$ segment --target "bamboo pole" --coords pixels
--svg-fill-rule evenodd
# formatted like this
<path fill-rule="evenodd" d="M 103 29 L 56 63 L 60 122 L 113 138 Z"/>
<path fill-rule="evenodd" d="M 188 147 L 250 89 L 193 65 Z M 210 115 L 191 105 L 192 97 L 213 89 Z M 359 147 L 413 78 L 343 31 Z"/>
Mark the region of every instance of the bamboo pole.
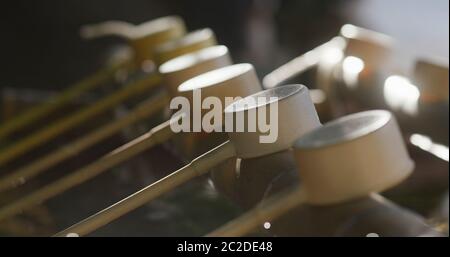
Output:
<path fill-rule="evenodd" d="M 196 177 L 200 176 L 208 172 L 214 166 L 234 156 L 235 156 L 234 146 L 228 141 L 197 158 L 187 165 L 180 169 L 152 184 L 126 198 L 107 208 L 78 223 L 54 236 L 66 236 L 74 233 L 80 236 L 88 234 L 130 212 L 163 194 L 166 193 Z"/>
<path fill-rule="evenodd" d="M 266 200 L 256 207 L 214 231 L 206 235 L 209 237 L 231 237 L 244 236 L 257 228 L 266 222 L 273 220 L 305 202 L 306 198 L 305 191 L 296 187 L 296 188 L 283 191 Z"/>
<path fill-rule="evenodd" d="M 118 148 L 96 161 L 87 166 L 80 169 L 63 178 L 56 181 L 10 204 L 0 208 L 0 220 L 3 220 L 47 200 L 72 188 L 80 184 L 101 174 L 111 168 L 139 154 L 155 145 L 166 141 L 174 135 L 170 125 L 173 122 L 177 122 L 177 117 L 170 120 L 152 129 L 148 132 L 132 141 Z"/>
<path fill-rule="evenodd" d="M 320 51 L 323 47 L 322 45 L 318 47 L 303 54 L 284 64 L 263 77 L 262 83 L 264 88 L 267 89 L 275 87 L 292 78 L 318 65 L 320 60 Z"/>
<path fill-rule="evenodd" d="M 83 93 L 113 79 L 115 74 L 119 69 L 124 68 L 134 71 L 144 60 L 153 59 L 149 53 L 153 51 L 155 47 L 165 42 L 181 37 L 185 32 L 185 28 L 183 20 L 176 16 L 166 16 L 136 26 L 132 24 L 120 21 L 109 21 L 89 26 L 82 27 L 81 31 L 82 37 L 100 37 L 109 33 L 121 36 L 127 39 L 130 46 L 134 52 L 134 56 L 130 59 L 118 62 L 100 71 L 80 82 L 70 87 L 51 101 L 37 107 L 35 107 L 6 123 L 0 127 L 0 141 L 12 133 L 45 116 L 79 96 Z"/>
<path fill-rule="evenodd" d="M 127 38 L 131 31 L 137 27 L 136 25 L 126 22 L 118 20 L 112 20 L 110 21 L 106 21 L 94 24 L 83 25 L 80 30 L 80 36 L 84 39 L 88 39 L 88 40 L 100 38 L 108 36 L 116 36 L 124 38 Z"/>
<path fill-rule="evenodd" d="M 41 158 L 19 169 L 0 179 L 0 192 L 2 192 L 16 187 L 24 183 L 28 180 L 71 157 L 75 156 L 84 150 L 119 132 L 124 128 L 132 124 L 150 116 L 163 109 L 169 100 L 167 95 L 165 92 L 161 92 L 150 99 L 145 101 L 137 106 L 123 117 L 99 128 L 86 135 L 79 138 Z"/>
<path fill-rule="evenodd" d="M 343 48 L 343 39 L 336 37 L 326 42 L 303 54 L 293 59 L 274 70 L 265 76 L 264 76 L 262 81 L 264 89 L 272 88 L 282 84 L 290 79 L 303 73 L 308 70 L 317 66 L 324 59 L 324 56 L 330 48 Z M 336 58 L 336 56 L 331 56 L 331 58 Z"/>
<path fill-rule="evenodd" d="M 87 91 L 92 90 L 114 79 L 114 75 L 120 68 L 126 68 L 131 64 L 128 62 L 122 62 L 102 69 L 82 80 L 70 86 L 52 99 L 46 102 L 33 107 L 20 114 L 14 118 L 5 122 L 0 128 L 0 140 L 3 140 L 11 134 L 23 128 L 55 111 L 65 105 L 66 105 Z"/>
<path fill-rule="evenodd" d="M 163 108 L 164 104 L 168 101 L 168 96 L 163 92 L 147 101 L 139 105 L 127 115 L 118 120 L 114 120 L 110 123 L 99 128 L 90 133 L 75 140 L 45 156 L 10 173 L 6 176 L 0 178 L 0 192 L 21 185 L 29 179 L 72 156 L 74 156 L 85 149 L 113 134 L 136 121 L 142 119 Z M 198 52 L 197 56 L 203 53 L 210 53 L 207 59 L 203 56 L 195 62 L 190 64 L 182 70 L 169 72 L 163 70 L 161 74 L 168 79 L 166 86 L 171 88 L 185 80 L 199 74 L 203 71 L 208 71 L 218 67 L 222 67 L 231 63 L 227 49 L 223 47 L 215 47 L 212 49 Z M 170 62 L 162 67 L 166 67 L 174 64 Z"/>
<path fill-rule="evenodd" d="M 108 96 L 91 105 L 84 108 L 69 116 L 54 122 L 48 126 L 10 146 L 0 151 L 0 166 L 15 159 L 21 155 L 45 143 L 84 122 L 106 111 L 131 98 L 146 92 L 152 88 L 159 84 L 160 78 L 156 73 L 148 76 L 143 79 L 139 79 L 126 85 Z"/>

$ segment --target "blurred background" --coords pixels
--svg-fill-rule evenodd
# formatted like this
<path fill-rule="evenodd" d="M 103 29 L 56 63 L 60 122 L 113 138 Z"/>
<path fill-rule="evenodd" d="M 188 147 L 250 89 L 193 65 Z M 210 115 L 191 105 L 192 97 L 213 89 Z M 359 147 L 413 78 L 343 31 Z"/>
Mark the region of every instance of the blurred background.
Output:
<path fill-rule="evenodd" d="M 18 0 L 3 4 L 0 26 L 1 35 L 0 88 L 3 100 L 12 98 L 19 102 L 33 103 L 48 97 L 100 68 L 113 50 L 127 43 L 117 38 L 108 37 L 87 41 L 80 38 L 80 29 L 82 25 L 111 20 L 120 20 L 138 24 L 158 17 L 175 14 L 183 17 L 189 30 L 210 27 L 215 33 L 219 43 L 228 46 L 235 63 L 248 62 L 253 64 L 261 78 L 279 66 L 336 36 L 343 25 L 349 23 L 387 34 L 398 40 L 399 64 L 410 70 L 416 57 L 433 57 L 449 61 L 449 1 L 445 0 L 276 0 L 196 0 L 186 1 L 164 0 L 64 0 L 27 1 Z M 63 197 L 58 197 L 43 206 L 39 206 L 21 219 L 0 223 L 0 235 L 46 235 L 54 233 L 89 215 L 100 206 L 106 206 L 157 179 L 147 174 L 146 169 L 163 171 L 160 175 L 180 166 L 181 162 L 172 162 L 169 151 L 157 147 L 131 163 L 69 192 Z M 146 236 L 201 235 L 241 212 L 237 208 L 218 195 L 206 180 L 186 186 L 143 210 L 136 211 L 124 218 L 98 231 L 93 235 L 117 235 Z M 103 148 L 91 150 L 80 156 L 81 163 L 88 163 L 115 146 L 123 144 L 126 140 L 119 136 L 104 143 Z M 79 168 L 80 164 L 77 160 L 55 167 L 53 175 L 17 194 L 22 195 L 57 177 L 58 170 Z M 1 110 L 2 122 L 22 108 L 16 105 L 17 110 Z M 424 215 L 428 214 L 431 207 L 415 209 Z M 205 204 L 212 207 L 206 211 L 196 208 Z M 446 163 L 437 165 L 448 169 L 448 158 Z M 0 200 L 10 198 L 0 192 Z M 64 138 L 52 144 L 57 145 L 65 142 Z M 404 200 L 413 207 L 418 205 Z M 193 196 L 186 200 L 186 194 Z M 440 188 L 439 194 L 446 192 Z M 131 175 L 130 171 L 139 171 Z"/>
<path fill-rule="evenodd" d="M 100 65 L 100 61 L 112 43 L 122 43 L 118 39 L 106 38 L 86 42 L 79 37 L 79 30 L 81 25 L 109 20 L 122 20 L 137 24 L 165 15 L 178 14 L 184 18 L 190 30 L 209 27 L 215 31 L 219 42 L 228 46 L 236 62 L 252 62 L 262 76 L 278 66 L 336 35 L 343 24 L 350 23 L 378 31 L 393 36 L 400 41 L 403 49 L 418 54 L 448 57 L 449 32 L 448 17 L 449 2 L 445 0 L 424 1 L 420 0 L 401 0 L 397 1 L 381 0 L 241 0 L 216 1 L 200 0 L 189 1 L 161 0 L 112 0 L 82 1 L 72 0 L 65 1 L 49 0 L 36 2 L 20 0 L 11 2 L 2 7 L 3 11 L 1 24 L 2 38 L 0 44 L 2 54 L 0 87 L 48 89 L 59 89 L 93 71 Z"/>

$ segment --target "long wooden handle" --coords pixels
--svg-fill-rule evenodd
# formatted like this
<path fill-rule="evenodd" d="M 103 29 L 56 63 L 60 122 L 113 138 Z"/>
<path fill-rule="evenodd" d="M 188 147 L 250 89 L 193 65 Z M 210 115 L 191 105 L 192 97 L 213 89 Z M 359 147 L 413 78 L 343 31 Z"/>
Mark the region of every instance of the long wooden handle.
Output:
<path fill-rule="evenodd" d="M 127 35 L 131 30 L 135 29 L 136 25 L 123 21 L 113 20 L 111 21 L 107 21 L 94 24 L 83 25 L 80 30 L 80 36 L 84 39 L 95 39 L 104 37 L 109 36 L 114 36 L 123 37 Z"/>
<path fill-rule="evenodd" d="M 319 63 L 320 57 L 315 49 L 314 49 L 292 60 L 266 75 L 263 79 L 263 85 L 266 89 L 275 87 L 286 81 L 291 78 L 304 72 L 315 66 Z"/>
<path fill-rule="evenodd" d="M 213 167 L 219 163 L 232 157 L 235 155 L 234 146 L 228 141 L 195 159 L 191 163 L 169 175 L 126 198 L 86 219 L 55 235 L 56 236 L 66 236 L 73 233 L 82 236 L 87 234 L 111 222 L 145 204 L 163 194 L 190 180 L 195 177 L 205 174 Z"/>
<path fill-rule="evenodd" d="M 152 88 L 159 84 L 160 78 L 156 73 L 143 79 L 140 79 L 125 86 L 119 90 L 91 105 L 86 107 L 71 115 L 55 122 L 41 130 L 23 139 L 0 152 L 0 166 L 15 159 L 21 155 L 51 140 L 52 139 L 100 114 L 109 109 L 114 107 L 128 99 L 146 92 Z"/>
<path fill-rule="evenodd" d="M 30 179 L 46 171 L 50 168 L 78 154 L 88 148 L 115 134 L 134 123 L 146 118 L 162 110 L 167 103 L 169 98 L 166 92 L 160 92 L 160 93 L 140 104 L 124 116 L 105 125 L 74 141 L 69 143 L 45 156 L 21 168 L 10 173 L 6 176 L 0 179 L 0 192 L 2 192 L 16 187 L 23 184 Z"/>
<path fill-rule="evenodd" d="M 67 176 L 52 183 L 10 204 L 0 208 L 0 220 L 10 217 L 37 204 L 41 203 L 74 187 L 97 176 L 111 168 L 150 148 L 171 138 L 174 134 L 170 126 L 170 124 L 176 119 L 172 119 L 154 128 L 147 133 L 136 139 L 118 148 L 96 161 L 87 166 L 76 171 Z"/>
<path fill-rule="evenodd" d="M 330 47 L 336 44 L 336 40 L 333 39 L 307 52 L 283 65 L 266 75 L 263 79 L 263 85 L 265 89 L 275 87 L 292 78 L 318 65 L 325 51 Z"/>
<path fill-rule="evenodd" d="M 11 134 L 21 129 L 46 116 L 60 108 L 70 103 L 75 99 L 87 91 L 92 90 L 105 84 L 113 80 L 114 78 L 114 74 L 120 69 L 125 68 L 129 68 L 131 65 L 129 61 L 125 61 L 102 69 L 90 76 L 70 86 L 65 90 L 48 101 L 37 106 L 35 106 L 20 114 L 14 118 L 5 122 L 0 128 L 0 141 L 3 140 Z"/>
<path fill-rule="evenodd" d="M 231 237 L 244 236 L 263 224 L 278 217 L 303 203 L 306 199 L 306 195 L 303 190 L 297 188 L 293 189 L 287 190 L 274 196 L 263 202 L 256 207 L 237 218 L 229 222 L 223 226 L 212 232 L 205 236 L 214 237 Z"/>

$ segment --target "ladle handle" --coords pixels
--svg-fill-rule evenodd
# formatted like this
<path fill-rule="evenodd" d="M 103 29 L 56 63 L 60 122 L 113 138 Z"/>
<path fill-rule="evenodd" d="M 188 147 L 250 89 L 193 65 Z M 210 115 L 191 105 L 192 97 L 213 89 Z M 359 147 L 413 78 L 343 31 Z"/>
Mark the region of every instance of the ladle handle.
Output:
<path fill-rule="evenodd" d="M 159 83 L 161 78 L 156 74 L 151 74 L 144 78 L 131 82 L 120 89 L 105 97 L 89 106 L 87 106 L 73 114 L 56 121 L 40 130 L 24 138 L 0 151 L 0 166 L 16 159 L 23 154 L 29 152 L 41 145 L 47 143 L 54 138 L 62 134 L 99 115 L 123 102 L 146 92 L 160 84 Z"/>
<path fill-rule="evenodd" d="M 263 79 L 263 88 L 267 89 L 275 87 L 293 78 L 293 77 L 303 73 L 312 68 L 318 65 L 322 58 L 324 53 L 327 49 L 340 43 L 339 41 L 334 38 L 328 41 L 305 53 L 297 57 L 283 65 L 266 75 Z"/>
<path fill-rule="evenodd" d="M 123 38 L 134 29 L 136 26 L 130 23 L 122 21 L 114 20 L 106 21 L 94 24 L 90 24 L 84 25 L 80 28 L 80 35 L 83 39 L 90 40 L 105 37 L 111 36 L 115 36 Z"/>
<path fill-rule="evenodd" d="M 57 149 L 51 153 L 31 163 L 12 172 L 6 176 L 0 178 L 0 192 L 12 189 L 23 184 L 28 180 L 46 171 L 50 168 L 68 159 L 77 155 L 86 149 L 96 144 L 136 122 L 152 115 L 163 109 L 169 101 L 168 96 L 166 92 L 162 92 L 141 103 L 124 116 L 117 120 L 115 120 L 72 142 Z"/>
<path fill-rule="evenodd" d="M 171 138 L 174 134 L 170 126 L 171 122 L 173 122 L 177 119 L 172 119 L 152 129 L 148 132 L 132 141 L 118 148 L 96 161 L 87 166 L 76 171 L 67 176 L 40 189 L 4 207 L 0 208 L 0 220 L 1 220 L 14 215 L 35 205 L 47 200 L 72 188 L 101 174 L 111 168 L 152 147 L 157 144 L 164 142 Z"/>
<path fill-rule="evenodd" d="M 194 178 L 202 175 L 208 172 L 214 166 L 234 156 L 235 155 L 234 146 L 228 141 L 195 159 L 189 164 L 167 176 L 124 199 L 63 231 L 54 236 L 63 236 L 74 235 L 83 236 L 111 222 L 143 205 L 182 184 Z"/>
<path fill-rule="evenodd" d="M 4 140 L 10 135 L 29 126 L 40 119 L 59 109 L 61 107 L 69 104 L 84 93 L 94 89 L 114 80 L 114 74 L 121 69 L 127 69 L 131 66 L 130 62 L 123 61 L 119 63 L 110 65 L 103 68 L 91 75 L 76 83 L 71 85 L 66 89 L 52 98 L 50 100 L 26 110 L 15 117 L 3 123 L 0 127 L 0 141 Z"/>
<path fill-rule="evenodd" d="M 206 235 L 209 237 L 231 237 L 244 236 L 263 224 L 280 216 L 292 209 L 304 203 L 306 195 L 302 189 L 296 188 L 287 190 L 273 196 L 266 200 L 256 207 L 235 219 L 227 223 L 223 226 Z"/>

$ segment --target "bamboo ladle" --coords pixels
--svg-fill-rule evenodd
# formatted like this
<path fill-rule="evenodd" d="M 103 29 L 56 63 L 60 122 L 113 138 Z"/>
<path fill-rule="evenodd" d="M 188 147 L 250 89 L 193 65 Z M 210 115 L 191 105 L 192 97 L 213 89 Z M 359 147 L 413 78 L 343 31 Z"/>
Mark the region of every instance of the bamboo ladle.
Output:
<path fill-rule="evenodd" d="M 113 121 L 69 143 L 45 156 L 34 161 L 10 173 L 6 176 L 0 178 L 0 192 L 16 187 L 63 161 L 75 156 L 84 150 L 98 143 L 128 126 L 146 118 L 164 109 L 169 101 L 166 92 L 161 92 L 133 108 L 129 113 L 119 119 Z M 224 46 L 212 46 L 198 51 L 177 57 L 161 65 L 159 70 L 163 78 L 163 84 L 171 97 L 178 95 L 176 89 L 181 82 L 207 71 L 226 66 L 232 64 L 228 49 Z"/>
<path fill-rule="evenodd" d="M 349 115 L 325 124 L 297 140 L 294 146 L 294 155 L 301 170 L 300 175 L 302 183 L 300 187 L 290 189 L 275 195 L 248 212 L 212 232 L 207 236 L 244 236 L 263 224 L 272 220 L 303 204 L 323 206 L 341 203 L 367 196 L 373 193 L 381 192 L 393 187 L 403 181 L 413 172 L 414 164 L 408 154 L 396 121 L 392 114 L 387 111 L 375 110 Z"/>
<path fill-rule="evenodd" d="M 161 80 L 158 74 L 152 73 L 143 75 L 116 91 L 93 104 L 84 108 L 69 116 L 61 119 L 52 123 L 40 130 L 22 139 L 8 147 L 0 151 L 0 166 L 17 158 L 21 155 L 33 149 L 50 141 L 50 140 L 106 111 L 131 98 L 145 93 L 159 85 Z M 182 38 L 174 40 L 165 44 L 161 44 L 155 51 L 158 60 L 166 60 L 168 56 L 173 57 L 204 48 L 216 44 L 214 33 L 209 29 L 202 29 L 188 34 Z"/>
<path fill-rule="evenodd" d="M 306 87 L 299 85 L 291 85 L 267 90 L 257 93 L 236 102 L 235 106 L 239 108 L 237 112 L 242 114 L 246 113 L 245 105 L 252 105 L 248 109 L 275 108 L 280 107 L 278 114 L 279 123 L 278 132 L 278 139 L 273 143 L 261 144 L 258 137 L 266 134 L 260 131 L 252 132 L 229 132 L 230 140 L 200 156 L 184 167 L 178 170 L 130 196 L 57 234 L 56 236 L 65 236 L 69 234 L 85 235 L 101 227 L 160 196 L 196 177 L 206 174 L 211 168 L 224 161 L 237 155 L 243 158 L 251 158 L 273 153 L 289 148 L 295 138 L 320 125 L 318 118 Z M 234 118 L 234 110 L 228 106 L 225 110 L 225 120 L 230 123 Z M 263 98 L 263 102 L 256 103 L 251 101 L 259 97 Z M 268 99 L 274 96 L 278 99 Z"/>
<path fill-rule="evenodd" d="M 343 88 L 337 88 L 336 79 L 340 76 L 348 77 L 353 79 L 360 74 L 370 74 L 374 69 L 379 70 L 387 70 L 392 69 L 389 62 L 393 51 L 394 40 L 386 35 L 349 24 L 346 24 L 341 27 L 339 35 L 327 42 L 309 51 L 281 66 L 263 78 L 263 84 L 265 88 L 271 88 L 280 84 L 296 76 L 314 68 L 316 71 L 315 79 L 317 86 L 317 90 L 323 91 L 326 96 L 324 106 L 332 117 L 339 117 L 346 114 L 342 104 L 343 102 L 340 96 L 345 93 L 338 92 Z M 357 71 L 358 67 L 353 63 L 349 61 L 356 58 L 363 62 L 363 71 Z M 367 89 L 377 92 L 378 89 L 371 87 Z M 359 94 L 371 94 L 360 90 Z"/>
<path fill-rule="evenodd" d="M 28 195 L 10 204 L 0 208 L 0 220 L 4 219 L 51 198 L 92 178 L 152 147 L 157 144 L 167 141 L 175 135 L 171 128 L 171 124 L 177 123 L 186 116 L 184 115 L 178 115 L 154 128 L 140 137 L 116 149 L 94 162 Z M 200 88 L 202 89 L 202 98 L 213 96 L 217 97 L 224 103 L 226 97 L 236 97 L 249 95 L 260 90 L 261 88 L 256 76 L 253 66 L 249 64 L 237 64 L 214 70 L 190 79 L 189 87 L 183 91 L 185 96 L 193 95 L 193 91 Z"/>
<path fill-rule="evenodd" d="M 173 16 L 169 16 L 147 22 L 145 27 L 139 29 L 139 33 L 136 32 L 135 35 L 127 38 L 130 46 L 133 46 L 135 61 L 131 60 L 127 60 L 117 63 L 113 63 L 80 81 L 70 86 L 66 89 L 47 102 L 41 104 L 25 111 L 12 119 L 5 122 L 0 128 L 0 140 L 5 140 L 11 134 L 21 129 L 46 116 L 60 108 L 70 103 L 75 99 L 87 91 L 92 90 L 106 83 L 113 81 L 116 73 L 121 70 L 133 70 L 141 60 L 152 59 L 152 56 L 141 50 L 144 46 L 148 49 L 154 49 L 155 46 L 172 39 L 180 37 L 185 33 L 184 23 L 179 17 Z"/>

